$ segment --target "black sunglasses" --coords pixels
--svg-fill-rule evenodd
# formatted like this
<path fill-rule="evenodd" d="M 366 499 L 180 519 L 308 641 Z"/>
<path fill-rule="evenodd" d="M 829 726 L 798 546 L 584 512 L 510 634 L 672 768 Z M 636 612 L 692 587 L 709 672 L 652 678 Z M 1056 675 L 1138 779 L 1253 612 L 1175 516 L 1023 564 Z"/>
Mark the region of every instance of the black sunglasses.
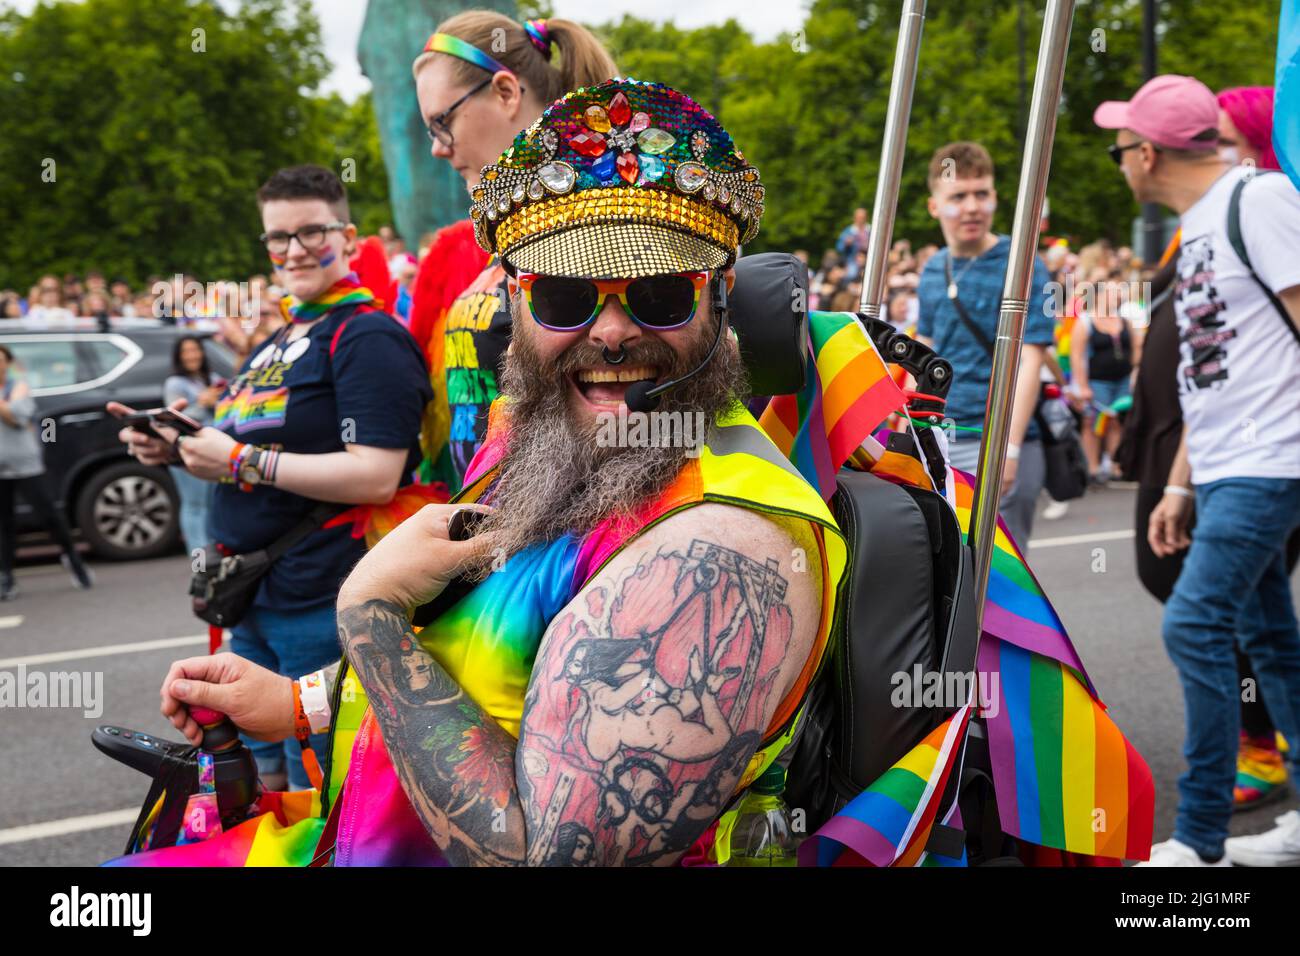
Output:
<path fill-rule="evenodd" d="M 1122 154 L 1126 151 L 1137 147 L 1148 141 L 1141 140 L 1121 147 L 1113 143 L 1107 146 L 1107 151 L 1110 157 L 1117 166 L 1122 165 Z M 1160 151 L 1158 147 L 1152 146 L 1156 151 Z"/>
<path fill-rule="evenodd" d="M 426 127 L 426 131 L 431 141 L 438 141 L 448 148 L 454 146 L 454 136 L 450 129 L 450 120 L 455 111 L 464 103 L 491 83 L 494 78 L 495 74 L 487 77 L 464 94 L 448 108 L 431 119 Z M 519 91 L 521 96 L 527 91 L 521 85 Z"/>
<path fill-rule="evenodd" d="M 696 315 L 701 294 L 709 284 L 710 274 L 707 270 L 618 280 L 600 280 L 551 276 L 521 272 L 516 275 L 527 307 L 538 324 L 552 331 L 575 331 L 593 323 L 609 295 L 618 298 L 628 316 L 640 326 L 661 332 L 683 327 Z"/>

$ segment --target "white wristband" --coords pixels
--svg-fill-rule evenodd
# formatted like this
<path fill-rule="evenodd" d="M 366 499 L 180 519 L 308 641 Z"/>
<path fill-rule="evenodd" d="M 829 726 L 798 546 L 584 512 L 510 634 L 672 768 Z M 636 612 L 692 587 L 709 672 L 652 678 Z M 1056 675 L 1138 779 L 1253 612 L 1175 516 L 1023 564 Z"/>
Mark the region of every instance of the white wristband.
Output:
<path fill-rule="evenodd" d="M 1021 450 L 1021 446 L 1016 444 L 1008 444 L 1006 450 L 1006 458 L 1009 460 L 1017 460 L 1020 458 Z"/>
<path fill-rule="evenodd" d="M 302 705 L 308 719 L 312 733 L 322 733 L 328 730 L 331 719 L 330 703 L 323 669 L 322 670 L 299 678 Z"/>
<path fill-rule="evenodd" d="M 1194 497 L 1194 492 L 1190 489 L 1182 486 L 1174 485 L 1166 485 L 1163 490 L 1164 494 L 1177 496 L 1190 499 Z"/>

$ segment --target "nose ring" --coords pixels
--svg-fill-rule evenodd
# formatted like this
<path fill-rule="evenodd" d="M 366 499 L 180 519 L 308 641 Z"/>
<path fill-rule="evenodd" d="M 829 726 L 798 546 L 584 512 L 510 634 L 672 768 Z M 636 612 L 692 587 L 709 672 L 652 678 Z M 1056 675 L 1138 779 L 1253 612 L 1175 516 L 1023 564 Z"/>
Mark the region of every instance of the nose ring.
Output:
<path fill-rule="evenodd" d="M 611 354 L 607 346 L 602 347 L 602 357 L 607 364 L 616 366 L 621 364 L 627 359 L 627 354 L 621 346 L 617 353 Z"/>

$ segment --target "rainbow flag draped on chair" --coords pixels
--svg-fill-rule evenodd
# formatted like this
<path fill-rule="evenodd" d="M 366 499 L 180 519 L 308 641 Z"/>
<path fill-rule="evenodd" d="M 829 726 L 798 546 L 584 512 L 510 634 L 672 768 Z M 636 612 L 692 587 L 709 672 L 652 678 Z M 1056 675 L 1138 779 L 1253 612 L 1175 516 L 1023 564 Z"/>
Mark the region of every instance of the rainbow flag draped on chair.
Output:
<path fill-rule="evenodd" d="M 928 859 L 925 847 L 936 820 L 942 796 L 951 774 L 957 766 L 972 704 L 968 703 L 931 733 L 798 848 L 801 866 L 872 866 L 961 865 L 959 860 Z"/>
<path fill-rule="evenodd" d="M 1146 860 L 1150 849 L 1154 812 L 1154 788 L 1149 768 L 1109 717 L 1055 611 L 1000 519 L 996 532 L 977 667 L 999 695 L 983 716 L 988 730 L 994 785 L 1004 831 L 1024 842 L 1090 857 Z M 798 395 L 773 398 L 760 422 L 774 441 L 827 500 L 834 494 L 836 471 L 849 460 L 887 480 L 930 487 L 924 468 L 910 457 L 882 451 L 870 436 L 889 413 L 903 407 L 904 396 L 889 376 L 887 367 L 853 316 L 841 313 L 809 314 L 809 364 L 806 385 Z M 925 844 L 940 812 L 945 782 L 958 763 L 973 701 L 933 731 L 807 841 L 800 854 L 803 865 L 961 865 L 964 860 L 944 860 L 925 853 Z M 972 476 L 951 469 L 947 492 L 965 542 L 969 533 L 974 487 Z"/>
<path fill-rule="evenodd" d="M 116 858 L 103 865 L 110 867 L 239 867 L 282 866 L 305 867 L 312 863 L 326 820 L 321 817 L 319 796 L 314 789 L 284 793 L 264 791 L 251 811 L 250 818 L 238 825 L 200 842 L 148 850 Z"/>
<path fill-rule="evenodd" d="M 810 312 L 808 316 L 809 349 L 805 386 L 798 394 L 773 397 L 760 419 L 761 427 L 826 501 L 834 494 L 836 471 L 892 412 L 903 408 L 906 398 L 891 377 L 887 366 L 853 313 Z"/>

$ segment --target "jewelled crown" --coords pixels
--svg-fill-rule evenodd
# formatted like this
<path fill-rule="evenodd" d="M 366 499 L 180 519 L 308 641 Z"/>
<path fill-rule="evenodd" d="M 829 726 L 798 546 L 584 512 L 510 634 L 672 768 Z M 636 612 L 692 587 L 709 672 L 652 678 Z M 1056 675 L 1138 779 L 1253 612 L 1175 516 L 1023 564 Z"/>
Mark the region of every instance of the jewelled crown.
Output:
<path fill-rule="evenodd" d="M 717 120 L 689 97 L 663 84 L 620 79 L 573 91 L 551 105 L 535 123 L 520 134 L 498 161 L 483 168 L 481 181 L 471 190 L 471 217 L 479 244 L 516 270 L 554 275 L 611 278 L 719 268 L 734 263 L 737 247 L 757 235 L 765 196 L 757 168 L 749 165 Z"/>

